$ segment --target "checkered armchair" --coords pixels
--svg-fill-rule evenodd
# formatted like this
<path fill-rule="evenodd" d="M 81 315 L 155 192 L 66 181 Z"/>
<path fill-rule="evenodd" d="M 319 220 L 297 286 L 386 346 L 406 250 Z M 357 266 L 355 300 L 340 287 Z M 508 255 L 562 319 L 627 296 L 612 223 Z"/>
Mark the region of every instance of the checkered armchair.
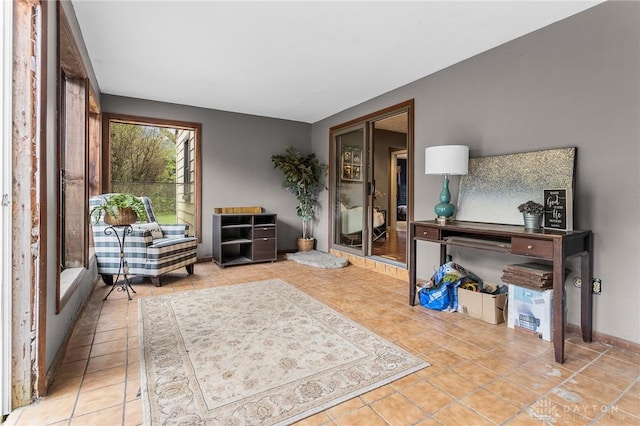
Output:
<path fill-rule="evenodd" d="M 155 286 L 160 286 L 160 276 L 181 267 L 185 267 L 188 274 L 193 274 L 193 268 L 196 261 L 197 238 L 188 236 L 189 225 L 183 224 L 159 225 L 149 197 L 140 197 L 144 203 L 148 222 L 132 224 L 133 231 L 125 236 L 124 245 L 124 256 L 128 269 L 127 275 L 149 276 Z M 120 266 L 120 247 L 117 237 L 108 230 L 109 225 L 104 222 L 102 215 L 98 223 L 92 218 L 93 239 L 98 268 L 98 272 L 102 277 L 106 285 L 113 285 L 113 275 L 118 274 Z M 89 199 L 90 210 L 97 206 L 105 203 L 108 197 L 116 194 L 102 194 Z M 122 239 L 123 228 L 115 227 L 115 231 Z"/>

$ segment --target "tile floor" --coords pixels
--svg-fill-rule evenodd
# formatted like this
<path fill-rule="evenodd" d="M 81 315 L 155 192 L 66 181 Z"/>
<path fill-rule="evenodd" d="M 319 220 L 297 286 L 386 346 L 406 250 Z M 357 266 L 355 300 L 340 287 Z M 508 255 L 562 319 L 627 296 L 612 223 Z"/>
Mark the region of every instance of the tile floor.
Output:
<path fill-rule="evenodd" d="M 143 423 L 142 404 L 139 396 L 140 376 L 138 345 L 137 299 L 159 294 L 273 278 L 282 278 L 340 312 L 431 363 L 430 367 L 301 421 L 299 425 L 487 425 L 495 424 L 530 425 L 552 424 L 561 425 L 640 425 L 640 356 L 598 343 L 585 344 L 577 337 L 567 338 L 565 364 L 554 363 L 551 344 L 510 330 L 504 324 L 492 325 L 454 313 L 436 312 L 408 305 L 407 283 L 401 280 L 356 266 L 335 270 L 322 270 L 300 265 L 290 260 L 273 263 L 241 266 L 222 269 L 210 263 L 196 264 L 194 275 L 178 272 L 167 277 L 159 289 L 147 281 L 134 284 L 137 293 L 130 302 L 123 293 L 113 293 L 107 301 L 101 301 L 108 289 L 99 282 L 74 331 L 62 365 L 54 378 L 48 395 L 32 405 L 14 411 L 6 420 L 6 425 L 138 425 Z"/>

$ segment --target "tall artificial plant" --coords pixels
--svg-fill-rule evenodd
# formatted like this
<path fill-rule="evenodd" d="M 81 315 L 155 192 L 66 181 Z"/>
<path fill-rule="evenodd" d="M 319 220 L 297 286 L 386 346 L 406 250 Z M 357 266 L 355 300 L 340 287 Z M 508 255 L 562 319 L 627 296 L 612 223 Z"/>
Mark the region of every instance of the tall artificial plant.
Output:
<path fill-rule="evenodd" d="M 294 194 L 298 202 L 296 209 L 297 215 L 302 219 L 303 225 L 303 233 L 302 238 L 307 239 L 313 238 L 311 234 L 311 223 L 315 217 L 315 209 L 318 204 L 318 196 L 324 185 L 324 180 L 328 167 L 327 165 L 320 162 L 314 153 L 307 154 L 303 154 L 291 146 L 287 146 L 284 154 L 272 155 L 271 159 L 274 164 L 274 168 L 278 169 L 284 174 L 283 188 Z"/>

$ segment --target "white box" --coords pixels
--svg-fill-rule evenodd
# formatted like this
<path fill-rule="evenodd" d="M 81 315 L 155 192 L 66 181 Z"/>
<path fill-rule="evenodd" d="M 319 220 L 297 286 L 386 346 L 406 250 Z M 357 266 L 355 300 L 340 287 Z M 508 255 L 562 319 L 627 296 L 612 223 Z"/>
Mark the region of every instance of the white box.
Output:
<path fill-rule="evenodd" d="M 551 341 L 552 337 L 553 309 L 553 289 L 540 291 L 509 284 L 508 309 L 508 320 L 507 325 L 510 328 L 529 333 L 547 341 Z"/>

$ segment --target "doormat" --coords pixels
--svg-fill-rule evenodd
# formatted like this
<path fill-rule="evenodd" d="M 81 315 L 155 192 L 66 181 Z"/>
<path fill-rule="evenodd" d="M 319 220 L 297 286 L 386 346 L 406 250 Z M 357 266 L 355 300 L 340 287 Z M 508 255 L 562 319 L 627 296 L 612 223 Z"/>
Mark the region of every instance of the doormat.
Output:
<path fill-rule="evenodd" d="M 319 268 L 332 269 L 342 268 L 348 265 L 349 262 L 347 258 L 336 256 L 332 254 L 315 250 L 313 250 L 306 252 L 287 253 L 285 257 L 298 263 Z"/>

